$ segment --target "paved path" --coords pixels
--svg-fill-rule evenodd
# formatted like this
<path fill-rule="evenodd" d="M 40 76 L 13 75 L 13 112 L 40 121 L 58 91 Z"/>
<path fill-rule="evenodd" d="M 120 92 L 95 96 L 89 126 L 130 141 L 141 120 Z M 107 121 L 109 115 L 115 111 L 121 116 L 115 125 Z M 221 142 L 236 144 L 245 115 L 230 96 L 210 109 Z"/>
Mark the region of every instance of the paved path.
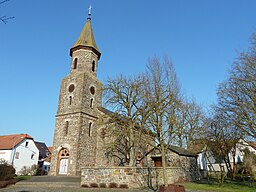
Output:
<path fill-rule="evenodd" d="M 147 190 L 125 189 L 103 189 L 81 188 L 80 185 L 80 181 L 81 181 L 80 177 L 55 176 L 37 176 L 33 177 L 29 180 L 24 180 L 16 183 L 16 184 L 3 189 L 0 189 L 0 192 L 108 192 L 112 191 L 121 192 L 140 192 L 138 191 L 144 192 L 148 192 L 151 190 Z"/>

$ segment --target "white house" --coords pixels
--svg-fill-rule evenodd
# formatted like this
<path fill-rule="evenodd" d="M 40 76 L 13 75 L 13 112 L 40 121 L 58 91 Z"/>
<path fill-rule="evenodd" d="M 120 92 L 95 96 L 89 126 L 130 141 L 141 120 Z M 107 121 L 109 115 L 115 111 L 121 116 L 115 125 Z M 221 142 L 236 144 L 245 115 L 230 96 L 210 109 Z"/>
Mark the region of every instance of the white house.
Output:
<path fill-rule="evenodd" d="M 242 139 L 240 139 L 236 145 L 236 149 L 231 151 L 235 151 L 235 154 L 234 159 L 231 152 L 229 153 L 229 157 L 231 165 L 232 167 L 234 163 L 237 164 L 242 163 L 244 159 L 244 151 L 246 148 L 251 152 L 255 154 L 256 154 L 256 144 L 252 142 L 247 142 Z M 211 171 L 215 170 L 216 171 L 220 171 L 219 161 L 215 160 L 210 151 L 202 150 L 199 154 L 198 152 L 198 157 L 197 162 L 198 160 L 198 165 L 199 169 L 203 172 L 207 171 Z M 223 167 L 226 172 L 227 170 L 225 162 L 220 162 L 221 166 Z M 204 173 L 203 173 L 204 175 L 206 174 Z"/>
<path fill-rule="evenodd" d="M 51 148 L 49 149 L 44 142 L 41 142 L 35 141 L 35 145 L 36 145 L 39 151 L 38 168 L 40 168 L 48 173 L 50 169 L 50 162 Z"/>
<path fill-rule="evenodd" d="M 35 144 L 33 139 L 30 135 L 26 134 L 15 134 L 13 135 L 8 135 L 0 136 L 0 160 L 3 160 L 12 165 L 16 170 L 16 174 L 20 174 L 21 169 L 25 166 L 27 167 L 31 167 L 33 165 L 37 165 L 38 163 L 39 151 Z"/>
<path fill-rule="evenodd" d="M 50 153 L 45 159 L 43 165 L 43 170 L 47 172 L 48 174 L 50 170 L 51 161 L 51 157 L 52 149 L 54 147 L 48 147 L 48 149 Z"/>

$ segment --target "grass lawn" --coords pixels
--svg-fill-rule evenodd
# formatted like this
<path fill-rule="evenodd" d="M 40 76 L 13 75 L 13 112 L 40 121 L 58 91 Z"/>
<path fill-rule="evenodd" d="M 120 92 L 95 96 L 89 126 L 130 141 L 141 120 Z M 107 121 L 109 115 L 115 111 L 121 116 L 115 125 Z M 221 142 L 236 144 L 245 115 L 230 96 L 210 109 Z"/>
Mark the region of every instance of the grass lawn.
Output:
<path fill-rule="evenodd" d="M 14 178 L 19 181 L 24 180 L 28 180 L 32 178 L 32 176 L 18 176 Z"/>
<path fill-rule="evenodd" d="M 183 186 L 187 189 L 196 190 L 209 191 L 228 192 L 256 192 L 256 183 L 248 183 L 240 182 L 228 181 L 229 180 L 225 181 L 223 186 L 219 186 L 217 182 L 213 182 L 208 184 L 207 182 L 203 182 L 187 183 L 182 183 Z"/>

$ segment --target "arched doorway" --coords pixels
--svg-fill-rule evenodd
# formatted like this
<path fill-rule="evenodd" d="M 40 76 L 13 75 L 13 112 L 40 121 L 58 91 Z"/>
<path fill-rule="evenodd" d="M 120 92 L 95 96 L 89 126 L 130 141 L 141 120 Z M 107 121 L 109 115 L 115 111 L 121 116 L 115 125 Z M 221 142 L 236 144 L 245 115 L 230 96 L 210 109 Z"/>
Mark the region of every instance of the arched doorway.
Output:
<path fill-rule="evenodd" d="M 61 175 L 67 175 L 68 171 L 69 156 L 70 154 L 69 155 L 69 150 L 65 148 L 64 148 L 59 151 L 58 160 L 58 174 Z"/>

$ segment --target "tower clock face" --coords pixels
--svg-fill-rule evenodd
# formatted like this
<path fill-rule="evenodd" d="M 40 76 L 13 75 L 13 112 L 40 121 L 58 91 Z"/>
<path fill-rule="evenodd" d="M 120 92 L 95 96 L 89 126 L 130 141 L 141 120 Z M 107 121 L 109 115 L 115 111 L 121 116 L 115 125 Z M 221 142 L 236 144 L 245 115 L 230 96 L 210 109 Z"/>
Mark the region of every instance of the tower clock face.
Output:
<path fill-rule="evenodd" d="M 75 88 L 74 84 L 71 84 L 68 88 L 68 90 L 70 93 L 73 92 Z"/>

